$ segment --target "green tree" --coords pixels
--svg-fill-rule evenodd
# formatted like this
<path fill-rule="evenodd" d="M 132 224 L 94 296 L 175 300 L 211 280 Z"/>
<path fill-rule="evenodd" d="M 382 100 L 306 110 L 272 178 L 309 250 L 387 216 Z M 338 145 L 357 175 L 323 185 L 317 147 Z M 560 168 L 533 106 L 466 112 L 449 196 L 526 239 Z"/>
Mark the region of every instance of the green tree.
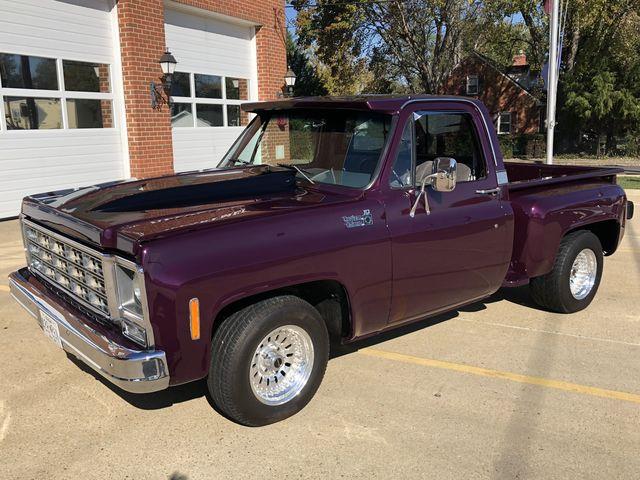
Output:
<path fill-rule="evenodd" d="M 511 56 L 522 48 L 526 53 L 529 61 L 533 68 L 541 68 L 545 60 L 548 49 L 548 19 L 542 8 L 542 0 L 486 0 L 485 15 L 488 19 L 482 35 L 486 45 L 490 48 L 502 45 L 502 48 L 511 44 L 513 48 Z M 515 24 L 512 19 L 517 16 L 520 20 Z"/>
<path fill-rule="evenodd" d="M 318 58 L 328 69 L 329 75 L 340 89 L 349 87 L 355 75 L 364 80 L 356 83 L 362 85 L 372 85 L 366 78 L 374 69 L 382 70 L 381 65 L 388 64 L 384 71 L 388 74 L 396 74 L 397 78 L 386 78 L 390 83 L 399 82 L 412 89 L 417 89 L 426 93 L 438 93 L 447 77 L 461 56 L 465 39 L 478 35 L 482 24 L 477 20 L 483 18 L 484 2 L 477 0 L 392 0 L 381 2 L 336 2 L 332 0 L 291 0 L 298 13 L 297 22 L 300 39 L 304 45 L 315 47 Z M 373 64 L 367 63 L 366 58 L 375 59 Z"/>
<path fill-rule="evenodd" d="M 482 33 L 468 49 L 469 50 L 474 49 L 490 58 L 498 65 L 505 69 L 512 64 L 514 55 L 521 51 L 526 53 L 529 62 L 533 64 L 533 68 L 540 68 L 540 62 L 535 57 L 527 27 L 522 22 L 514 22 L 513 17 L 498 18 L 492 22 L 488 22 Z"/>
<path fill-rule="evenodd" d="M 327 95 L 328 90 L 316 67 L 311 61 L 309 52 L 300 47 L 292 35 L 288 32 L 286 45 L 287 49 L 287 57 L 289 65 L 297 76 L 296 83 L 294 87 L 294 96 L 306 96 Z"/>
<path fill-rule="evenodd" d="M 559 131 L 563 137 L 572 140 L 572 147 L 579 147 L 578 139 L 587 134 L 599 140 L 603 135 L 606 139 L 606 149 L 609 154 L 616 153 L 616 138 L 640 134 L 640 23 L 640 0 L 620 0 L 614 4 L 600 0 L 576 0 L 569 11 L 567 34 L 568 40 L 563 52 L 563 70 L 561 74 L 558 104 Z"/>

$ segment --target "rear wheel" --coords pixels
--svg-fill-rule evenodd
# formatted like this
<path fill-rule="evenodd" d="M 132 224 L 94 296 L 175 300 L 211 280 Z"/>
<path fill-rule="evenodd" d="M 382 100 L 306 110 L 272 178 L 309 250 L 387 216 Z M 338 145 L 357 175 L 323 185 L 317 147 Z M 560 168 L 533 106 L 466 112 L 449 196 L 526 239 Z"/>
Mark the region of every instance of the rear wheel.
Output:
<path fill-rule="evenodd" d="M 592 301 L 597 291 L 601 278 L 603 266 L 603 258 L 602 247 L 598 238 L 592 233 L 588 231 L 577 231 L 566 235 L 562 240 L 554 264 L 552 271 L 545 275 L 531 279 L 530 287 L 534 302 L 550 310 L 561 313 L 572 313 L 586 308 Z"/>
<path fill-rule="evenodd" d="M 223 322 L 212 340 L 212 355 L 208 381 L 208 387 L 214 402 L 221 411 L 234 421 L 249 426 L 265 425 L 287 418 L 302 409 L 314 395 L 322 380 L 328 359 L 329 349 L 328 333 L 323 319 L 315 308 L 300 298 L 293 296 L 281 296 L 258 302 L 234 314 Z"/>

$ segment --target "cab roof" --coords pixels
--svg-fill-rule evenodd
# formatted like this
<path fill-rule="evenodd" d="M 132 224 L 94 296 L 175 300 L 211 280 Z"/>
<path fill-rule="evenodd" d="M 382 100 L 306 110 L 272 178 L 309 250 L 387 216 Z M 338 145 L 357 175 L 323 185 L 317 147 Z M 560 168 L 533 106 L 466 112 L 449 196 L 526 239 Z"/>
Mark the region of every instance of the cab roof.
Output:
<path fill-rule="evenodd" d="M 479 101 L 468 97 L 425 95 L 382 95 L 369 94 L 354 96 L 332 96 L 298 97 L 260 102 L 243 103 L 241 108 L 245 111 L 257 113 L 267 111 L 274 111 L 307 108 L 350 109 L 376 111 L 388 113 L 394 113 L 399 111 L 406 102 L 419 100 L 440 101 L 446 102 L 453 101 L 460 101 L 471 102 L 480 105 Z"/>

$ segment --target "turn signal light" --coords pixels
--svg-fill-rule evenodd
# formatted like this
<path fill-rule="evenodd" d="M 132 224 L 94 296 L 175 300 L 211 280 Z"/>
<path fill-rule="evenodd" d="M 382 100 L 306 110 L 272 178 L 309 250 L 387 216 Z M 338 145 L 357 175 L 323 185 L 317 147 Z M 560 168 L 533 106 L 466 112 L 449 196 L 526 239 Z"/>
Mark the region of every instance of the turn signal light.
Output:
<path fill-rule="evenodd" d="M 198 340 L 200 337 L 200 317 L 199 302 L 198 298 L 192 298 L 189 302 L 190 329 L 190 331 L 192 340 Z"/>

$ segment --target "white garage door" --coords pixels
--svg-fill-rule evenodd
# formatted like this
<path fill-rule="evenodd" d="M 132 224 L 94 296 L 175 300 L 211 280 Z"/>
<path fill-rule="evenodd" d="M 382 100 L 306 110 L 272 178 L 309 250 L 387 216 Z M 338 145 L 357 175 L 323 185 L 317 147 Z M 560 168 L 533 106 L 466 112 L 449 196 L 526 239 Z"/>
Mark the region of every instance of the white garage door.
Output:
<path fill-rule="evenodd" d="M 115 12 L 110 0 L 0 0 L 0 219 L 19 214 L 20 200 L 25 195 L 90 184 L 122 178 L 126 175 L 119 120 L 121 108 L 118 81 L 119 69 L 115 67 Z"/>
<path fill-rule="evenodd" d="M 233 24 L 220 19 L 167 9 L 165 13 L 165 27 L 166 43 L 178 62 L 173 81 L 172 129 L 173 133 L 174 167 L 176 172 L 215 167 L 247 123 L 249 117 L 240 111 L 239 105 L 244 101 L 255 98 L 256 84 L 256 59 L 253 27 L 246 25 Z"/>

